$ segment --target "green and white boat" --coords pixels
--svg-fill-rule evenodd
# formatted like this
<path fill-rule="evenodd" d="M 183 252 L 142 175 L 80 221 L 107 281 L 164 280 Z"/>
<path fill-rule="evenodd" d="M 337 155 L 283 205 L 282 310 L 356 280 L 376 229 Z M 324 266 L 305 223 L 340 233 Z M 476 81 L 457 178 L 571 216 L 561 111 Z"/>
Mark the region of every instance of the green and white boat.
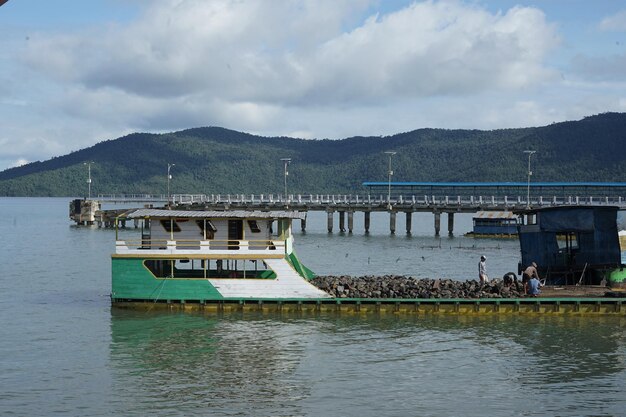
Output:
<path fill-rule="evenodd" d="M 195 211 L 152 209 L 139 209 L 126 214 L 124 218 L 138 221 L 141 226 L 141 235 L 136 230 L 116 229 L 116 249 L 112 257 L 112 304 L 134 302 L 198 303 L 230 299 L 320 299 L 331 298 L 328 294 L 308 282 L 315 275 L 299 261 L 293 249 L 292 219 L 303 219 L 304 213 L 285 211 Z"/>
<path fill-rule="evenodd" d="M 112 259 L 112 306 L 120 308 L 146 309 L 161 308 L 211 312 L 242 311 L 267 312 L 378 314 L 511 314 L 527 313 L 564 314 L 602 314 L 625 315 L 621 298 L 598 298 L 594 296 L 572 297 L 449 299 L 439 298 L 402 299 L 398 298 L 335 298 L 309 282 L 315 275 L 298 260 L 293 248 L 292 220 L 304 218 L 305 214 L 291 211 L 250 211 L 240 210 L 220 211 L 140 209 L 129 211 L 118 218 L 115 225 L 123 225 L 134 219 L 137 229 L 116 228 L 116 247 Z M 621 268 L 611 279 L 616 284 L 623 279 Z"/>

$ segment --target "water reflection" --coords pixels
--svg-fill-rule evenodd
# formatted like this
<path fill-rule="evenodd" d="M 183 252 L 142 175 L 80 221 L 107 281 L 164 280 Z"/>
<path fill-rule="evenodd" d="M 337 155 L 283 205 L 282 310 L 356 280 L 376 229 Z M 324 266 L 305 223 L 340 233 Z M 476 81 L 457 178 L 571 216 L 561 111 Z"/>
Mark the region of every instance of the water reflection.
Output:
<path fill-rule="evenodd" d="M 618 396 L 625 375 L 623 318 L 504 316 L 489 317 L 451 316 L 359 317 L 326 315 L 316 316 L 245 314 L 229 314 L 221 317 L 184 314 L 149 314 L 114 310 L 111 316 L 113 377 L 121 387 L 118 406 L 137 414 L 153 411 L 194 414 L 224 413 L 230 415 L 333 415 L 339 408 L 343 415 L 412 415 L 440 410 L 443 414 L 453 414 L 462 409 L 465 415 L 497 414 L 512 411 L 529 414 L 547 412 L 575 415 L 571 403 L 593 410 L 601 401 L 603 409 L 618 409 L 626 404 Z M 527 401 L 527 395 L 533 395 L 536 401 Z"/>
<path fill-rule="evenodd" d="M 117 377 L 124 381 L 120 385 L 126 387 L 120 396 L 130 402 L 135 398 L 144 398 L 141 404 L 131 406 L 131 412 L 142 413 L 151 408 L 162 411 L 164 407 L 174 412 L 214 410 L 228 411 L 234 415 L 247 415 L 264 411 L 275 416 L 277 411 L 286 415 L 299 414 L 297 401 L 308 394 L 306 381 L 292 380 L 294 370 L 303 356 L 308 326 L 264 319 L 216 318 L 186 314 L 147 314 L 114 311 L 111 320 L 112 335 L 111 356 Z M 249 407 L 253 402 L 255 411 Z"/>

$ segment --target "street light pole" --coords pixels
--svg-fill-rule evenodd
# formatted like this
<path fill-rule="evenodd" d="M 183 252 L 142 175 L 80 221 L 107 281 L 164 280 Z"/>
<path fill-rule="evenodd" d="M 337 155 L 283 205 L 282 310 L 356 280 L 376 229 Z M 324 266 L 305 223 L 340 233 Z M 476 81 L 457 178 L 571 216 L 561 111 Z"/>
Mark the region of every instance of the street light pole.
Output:
<path fill-rule="evenodd" d="M 88 177 L 87 181 L 88 185 L 88 198 L 90 201 L 91 197 L 91 182 L 92 184 L 91 175 L 91 165 L 93 162 L 89 161 L 91 162 L 85 162 L 84 165 L 87 165 L 88 169 Z"/>
<path fill-rule="evenodd" d="M 282 160 L 284 164 L 284 196 L 285 202 L 287 199 L 287 182 L 288 170 L 288 166 L 291 162 L 291 158 L 281 158 L 281 162 Z"/>
<path fill-rule="evenodd" d="M 168 163 L 167 168 L 167 197 L 168 195 L 167 202 L 168 208 L 170 208 L 170 181 L 172 177 L 170 173 L 171 168 L 175 166 L 175 164 L 172 164 Z"/>
<path fill-rule="evenodd" d="M 393 174 L 392 165 L 392 156 L 396 154 L 396 152 L 394 151 L 385 151 L 384 153 L 389 155 L 389 159 L 388 180 L 388 208 L 390 211 L 392 207 L 390 199 L 391 191 L 391 178 Z"/>
<path fill-rule="evenodd" d="M 532 174 L 531 167 L 531 156 L 537 151 L 531 150 L 526 150 L 523 152 L 528 154 L 528 172 L 527 193 L 527 208 L 530 208 L 530 179 Z"/>

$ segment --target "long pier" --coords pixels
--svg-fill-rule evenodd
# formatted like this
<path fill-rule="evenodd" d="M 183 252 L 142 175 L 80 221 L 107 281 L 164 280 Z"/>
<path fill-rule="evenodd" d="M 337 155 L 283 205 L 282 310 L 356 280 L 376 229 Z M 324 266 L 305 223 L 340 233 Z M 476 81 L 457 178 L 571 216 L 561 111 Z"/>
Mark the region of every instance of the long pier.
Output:
<path fill-rule="evenodd" d="M 396 233 L 396 221 L 398 214 L 405 216 L 406 233 L 410 235 L 412 227 L 412 214 L 418 212 L 433 212 L 435 234 L 439 236 L 442 226 L 442 214 L 446 215 L 448 235 L 454 232 L 454 214 L 459 213 L 475 213 L 479 211 L 509 211 L 521 214 L 528 209 L 559 206 L 604 205 L 616 206 L 626 210 L 626 198 L 619 196 L 604 197 L 590 196 L 570 196 L 556 195 L 527 197 L 518 195 L 514 196 L 483 195 L 471 196 L 408 196 L 327 194 L 290 194 L 286 196 L 270 194 L 211 194 L 175 194 L 170 197 L 170 206 L 182 209 L 202 208 L 212 210 L 270 210 L 321 211 L 327 213 L 327 231 L 333 233 L 335 222 L 334 217 L 336 212 L 339 219 L 339 231 L 352 233 L 354 229 L 354 213 L 363 212 L 365 233 L 369 232 L 372 212 L 389 212 L 389 233 Z M 103 203 L 162 203 L 166 205 L 168 201 L 167 195 L 142 195 L 98 195 L 97 200 Z M 119 213 L 119 209 L 110 213 L 103 209 L 95 218 L 95 222 L 111 223 Z M 302 220 L 301 229 L 306 231 L 306 220 Z"/>

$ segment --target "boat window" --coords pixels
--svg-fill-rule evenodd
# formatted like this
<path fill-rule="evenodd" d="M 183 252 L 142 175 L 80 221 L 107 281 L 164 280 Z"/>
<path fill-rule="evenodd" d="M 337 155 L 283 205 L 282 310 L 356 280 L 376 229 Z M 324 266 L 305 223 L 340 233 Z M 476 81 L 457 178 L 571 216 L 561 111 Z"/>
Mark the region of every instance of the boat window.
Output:
<path fill-rule="evenodd" d="M 560 250 L 573 250 L 579 248 L 578 242 L 578 238 L 577 233 L 573 232 L 564 232 L 562 233 L 557 233 L 556 237 L 558 246 Z"/>
<path fill-rule="evenodd" d="M 252 233 L 260 233 L 261 231 L 258 225 L 256 220 L 248 220 L 247 222 Z"/>
<path fill-rule="evenodd" d="M 144 266 L 157 278 L 172 278 L 172 265 L 170 260 L 160 260 L 162 259 L 154 260 L 144 260 Z"/>
<path fill-rule="evenodd" d="M 196 223 L 200 229 L 203 236 L 206 236 L 206 239 L 214 239 L 215 232 L 218 230 L 216 228 L 210 220 L 196 220 Z M 206 224 L 206 228 L 205 230 L 205 226 Z"/>
<path fill-rule="evenodd" d="M 179 232 L 181 231 L 180 227 L 177 222 L 178 221 L 168 220 L 160 220 L 160 222 L 163 228 L 168 232 Z"/>
<path fill-rule="evenodd" d="M 272 279 L 276 278 L 276 274 L 263 260 L 253 259 L 220 259 L 216 260 L 206 260 L 207 278 L 238 279 Z"/>
<path fill-rule="evenodd" d="M 169 259 L 150 259 L 144 261 L 145 267 L 153 274 L 155 278 L 166 279 L 172 278 L 177 279 L 205 279 L 209 278 L 224 279 L 276 279 L 276 274 L 263 260 L 253 259 L 177 259 L 173 260 Z"/>

